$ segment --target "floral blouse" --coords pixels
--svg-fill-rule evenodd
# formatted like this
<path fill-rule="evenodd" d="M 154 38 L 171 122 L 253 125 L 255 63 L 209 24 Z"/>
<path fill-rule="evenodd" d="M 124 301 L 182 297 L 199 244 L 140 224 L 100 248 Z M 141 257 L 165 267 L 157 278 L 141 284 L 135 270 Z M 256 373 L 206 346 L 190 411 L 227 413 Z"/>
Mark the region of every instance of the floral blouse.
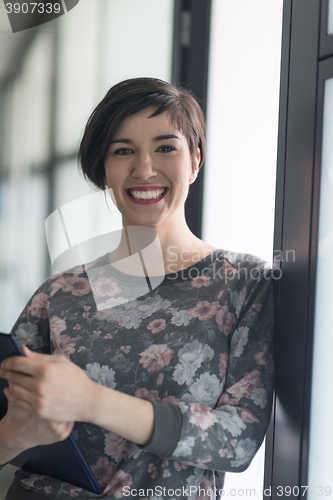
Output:
<path fill-rule="evenodd" d="M 193 500 L 201 498 L 219 498 L 225 472 L 240 472 L 246 469 L 262 442 L 270 420 L 273 385 L 272 338 L 274 323 L 271 273 L 264 262 L 253 256 L 218 250 L 193 266 L 163 278 L 157 286 L 148 288 L 146 280 L 119 272 L 103 257 L 91 264 L 53 276 L 45 281 L 30 300 L 11 331 L 18 341 L 41 353 L 62 354 L 82 368 L 92 380 L 109 387 L 152 402 L 155 410 L 155 426 L 152 441 L 145 447 L 141 447 L 97 426 L 82 422 L 74 424 L 73 436 L 103 490 L 103 498 L 110 499 L 139 496 L 148 500 L 185 498 Z M 53 478 L 19 469 L 14 477 L 22 486 L 53 500 L 96 497 L 93 493 Z"/>

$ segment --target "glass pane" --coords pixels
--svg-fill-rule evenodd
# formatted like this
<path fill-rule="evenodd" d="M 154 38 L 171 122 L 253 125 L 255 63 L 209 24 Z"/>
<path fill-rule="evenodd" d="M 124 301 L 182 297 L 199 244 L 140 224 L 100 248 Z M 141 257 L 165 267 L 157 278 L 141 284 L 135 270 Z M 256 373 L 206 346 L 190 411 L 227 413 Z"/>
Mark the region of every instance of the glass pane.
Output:
<path fill-rule="evenodd" d="M 218 247 L 257 255 L 271 262 L 273 250 L 273 238 L 278 116 L 282 20 L 282 0 L 271 2 L 264 0 L 214 0 L 212 6 L 212 20 L 210 44 L 207 123 L 207 159 L 205 167 L 204 213 L 203 218 L 204 240 Z M 216 231 L 215 213 L 233 214 L 223 218 L 223 232 Z"/>
<path fill-rule="evenodd" d="M 96 82 L 98 71 L 97 65 L 99 61 L 97 44 L 99 31 L 98 16 L 98 10 L 99 2 L 93 2 L 85 0 L 81 0 L 73 11 L 59 19 L 59 36 L 57 78 L 57 113 L 56 142 L 57 154 L 71 153 L 76 150 L 86 122 L 95 102 Z"/>
<path fill-rule="evenodd" d="M 42 167 L 47 162 L 50 152 L 50 133 L 51 89 L 52 55 L 53 33 L 45 32 L 41 32 L 35 39 L 24 62 L 23 71 L 23 82 L 25 98 L 25 110 L 22 109 L 20 119 L 24 121 L 24 134 L 26 145 L 25 155 L 29 163 L 29 167 L 34 166 Z"/>
<path fill-rule="evenodd" d="M 333 33 L 333 1 L 331 0 L 329 0 L 328 7 L 328 19 L 327 34 L 329 35 Z"/>
<path fill-rule="evenodd" d="M 203 239 L 219 248 L 259 255 L 268 261 L 272 260 L 273 244 L 277 137 L 283 0 L 272 2 L 261 0 L 213 0 L 210 46 L 207 122 L 207 158 L 205 166 L 203 229 Z M 229 496 L 238 491 L 238 496 L 262 500 L 265 448 L 263 444 L 247 470 L 242 473 L 226 473 L 225 492 Z M 222 231 L 216 231 L 216 218 L 211 214 L 229 214 L 222 217 Z"/>
<path fill-rule="evenodd" d="M 3 179 L 0 184 L 1 207 L 0 218 L 0 331 L 9 331 L 31 295 L 38 287 L 45 278 L 46 256 L 46 243 L 44 230 L 47 202 L 47 179 L 43 176 Z"/>
<path fill-rule="evenodd" d="M 332 390 L 331 373 L 333 344 L 331 312 L 332 308 L 333 256 L 333 144 L 332 140 L 333 132 L 333 78 L 326 81 L 325 88 L 322 155 L 320 195 L 317 273 L 314 336 L 311 415 L 310 438 L 309 467 L 309 485 L 313 486 L 313 498 L 321 497 L 320 488 L 324 488 L 322 495 L 328 496 L 329 486 L 333 495 L 333 478 L 332 474 L 333 462 L 332 454 L 333 430 L 331 419 L 333 408 L 331 394 Z"/>
<path fill-rule="evenodd" d="M 171 76 L 172 43 L 173 25 L 173 14 L 174 0 L 139 0 L 121 0 L 111 0 L 104 2 L 105 12 L 103 18 L 104 25 L 102 31 L 104 38 L 102 46 L 103 59 L 101 79 L 101 90 L 102 94 L 112 85 L 124 79 L 141 76 L 151 76 L 170 81 Z M 125 18 L 127 22 L 120 22 Z"/>

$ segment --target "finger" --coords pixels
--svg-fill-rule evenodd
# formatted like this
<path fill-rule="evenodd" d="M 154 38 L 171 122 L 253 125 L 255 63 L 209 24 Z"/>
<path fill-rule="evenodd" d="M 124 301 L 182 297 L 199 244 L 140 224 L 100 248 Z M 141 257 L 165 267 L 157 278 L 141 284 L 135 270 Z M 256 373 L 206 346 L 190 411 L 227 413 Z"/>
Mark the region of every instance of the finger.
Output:
<path fill-rule="evenodd" d="M 45 364 L 46 360 L 48 363 L 51 356 L 45 356 L 46 359 L 43 359 L 34 357 L 34 359 L 26 357 L 19 356 L 15 356 L 8 358 L 2 362 L 1 366 L 2 372 L 6 377 L 8 371 L 19 372 L 27 375 L 36 376 L 40 367 Z M 42 356 L 41 354 L 37 356 Z"/>
<path fill-rule="evenodd" d="M 6 380 L 7 380 L 9 384 L 14 384 L 18 386 L 22 387 L 29 391 L 30 393 L 34 393 L 34 388 L 35 378 L 29 375 L 22 374 L 19 372 L 15 372 L 7 371 L 6 374 Z"/>
<path fill-rule="evenodd" d="M 23 345 L 25 346 L 21 346 L 21 348 L 23 352 L 26 357 L 33 358 L 34 352 L 30 350 L 27 346 Z"/>
<path fill-rule="evenodd" d="M 10 391 L 13 393 L 13 389 L 15 388 L 15 392 L 19 390 L 27 394 L 27 398 L 31 399 L 34 395 L 38 394 L 38 389 L 34 383 L 34 379 L 31 377 L 29 377 L 12 372 L 8 372 L 8 376 L 7 380 L 9 384 Z"/>
<path fill-rule="evenodd" d="M 8 391 L 11 396 L 19 400 L 25 401 L 27 403 L 33 405 L 36 400 L 36 398 L 32 392 L 31 392 L 25 388 L 15 384 L 11 383 L 9 385 Z"/>
<path fill-rule="evenodd" d="M 26 411 L 27 412 L 31 415 L 33 414 L 32 407 L 32 406 L 24 401 L 18 399 L 13 396 L 10 392 L 9 388 L 8 387 L 3 390 L 8 402 L 8 407 L 15 408 Z"/>

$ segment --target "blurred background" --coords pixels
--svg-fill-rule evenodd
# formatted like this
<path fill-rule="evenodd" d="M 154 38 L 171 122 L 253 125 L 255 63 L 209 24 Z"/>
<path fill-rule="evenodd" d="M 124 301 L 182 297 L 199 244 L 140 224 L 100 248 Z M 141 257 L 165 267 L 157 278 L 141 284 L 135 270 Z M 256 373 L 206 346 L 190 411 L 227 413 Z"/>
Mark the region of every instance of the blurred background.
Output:
<path fill-rule="evenodd" d="M 220 248 L 255 254 L 267 260 L 272 261 L 278 114 L 282 13 L 282 0 L 213 0 L 207 3 L 205 26 L 196 30 L 194 9 L 199 0 L 81 0 L 76 7 L 61 17 L 39 27 L 13 34 L 2 1 L 0 5 L 0 331 L 8 332 L 28 300 L 44 279 L 54 273 L 45 239 L 45 221 L 50 214 L 65 204 L 97 191 L 84 181 L 77 168 L 77 151 L 86 121 L 94 108 L 113 84 L 130 77 L 153 76 L 174 83 L 187 83 L 202 101 L 207 118 L 207 159 L 200 175 L 199 192 L 191 193 L 190 212 L 199 211 L 192 229 L 207 242 Z M 263 452 L 260 452 L 249 470 L 242 474 L 229 474 L 225 487 L 249 488 L 255 485 L 260 499 L 263 474 Z M 14 468 L 8 467 L 0 473 L 0 500 L 4 498 Z M 186 70 L 192 67 L 193 81 Z M 202 43 L 203 51 L 196 47 L 195 43 Z"/>

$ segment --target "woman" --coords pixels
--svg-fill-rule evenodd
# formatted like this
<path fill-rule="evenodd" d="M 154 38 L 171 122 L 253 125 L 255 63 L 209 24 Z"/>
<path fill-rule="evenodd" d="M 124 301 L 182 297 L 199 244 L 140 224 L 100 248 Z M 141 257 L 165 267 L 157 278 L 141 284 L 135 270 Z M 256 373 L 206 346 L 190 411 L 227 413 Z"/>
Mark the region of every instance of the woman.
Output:
<path fill-rule="evenodd" d="M 28 447 L 63 440 L 72 431 L 86 459 L 103 489 L 105 499 L 139 496 L 146 498 L 218 498 L 226 471 L 238 472 L 246 469 L 263 439 L 270 417 L 272 394 L 272 357 L 270 353 L 273 326 L 271 280 L 264 263 L 255 257 L 219 250 L 194 236 L 186 224 L 184 206 L 190 185 L 195 181 L 205 155 L 204 119 L 201 109 L 191 93 L 150 77 L 123 81 L 112 88 L 90 116 L 81 144 L 79 156 L 84 175 L 101 189 L 111 188 L 114 200 L 122 214 L 124 228 L 119 248 L 91 264 L 51 277 L 37 290 L 13 328 L 13 333 L 25 347 L 26 358 L 11 358 L 2 363 L 0 375 L 8 380 L 8 413 L 0 423 L 0 464 L 4 464 Z M 7 499 L 25 498 L 23 488 L 29 488 L 29 499 L 87 498 L 94 494 L 54 479 L 18 470 Z M 161 273 L 159 250 L 162 254 L 164 268 Z"/>

